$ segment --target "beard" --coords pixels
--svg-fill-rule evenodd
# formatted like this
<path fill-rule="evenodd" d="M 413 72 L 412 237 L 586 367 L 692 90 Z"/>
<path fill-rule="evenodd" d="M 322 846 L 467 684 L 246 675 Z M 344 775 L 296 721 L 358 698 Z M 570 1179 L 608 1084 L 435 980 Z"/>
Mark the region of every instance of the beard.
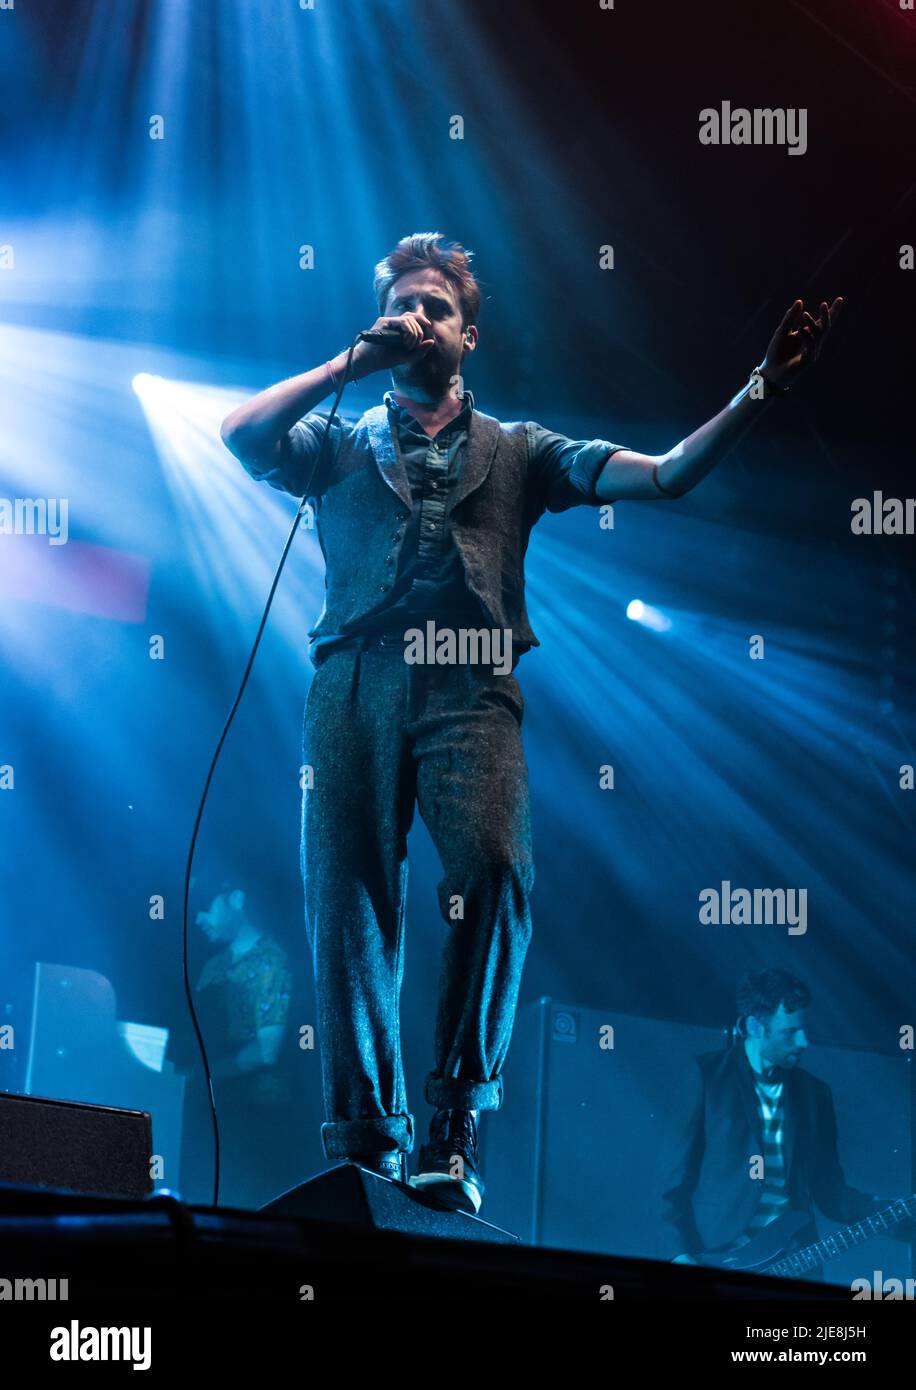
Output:
<path fill-rule="evenodd" d="M 420 399 L 439 400 L 447 391 L 453 374 L 435 346 L 414 360 L 401 363 L 391 369 L 391 376 L 397 388 L 405 394 Z"/>

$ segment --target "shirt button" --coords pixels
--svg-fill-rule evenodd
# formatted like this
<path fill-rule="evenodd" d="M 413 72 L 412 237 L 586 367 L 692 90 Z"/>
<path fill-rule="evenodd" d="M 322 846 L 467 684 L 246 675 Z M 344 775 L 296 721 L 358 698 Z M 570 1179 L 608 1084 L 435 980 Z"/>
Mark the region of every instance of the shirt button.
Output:
<path fill-rule="evenodd" d="M 436 491 L 439 485 L 438 485 L 437 481 L 433 480 L 430 484 L 431 491 Z"/>
<path fill-rule="evenodd" d="M 431 532 L 436 530 L 436 523 L 430 522 L 428 524 L 428 528 Z"/>

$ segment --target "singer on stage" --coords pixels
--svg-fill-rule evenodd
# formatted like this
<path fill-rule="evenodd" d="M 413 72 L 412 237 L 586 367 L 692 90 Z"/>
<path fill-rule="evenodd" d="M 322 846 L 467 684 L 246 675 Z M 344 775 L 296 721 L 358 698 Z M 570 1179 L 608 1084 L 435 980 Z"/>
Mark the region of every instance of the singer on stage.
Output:
<path fill-rule="evenodd" d="M 299 497 L 309 488 L 326 565 L 326 606 L 310 634 L 315 671 L 305 706 L 303 760 L 314 776 L 303 802 L 301 859 L 308 935 L 315 971 L 326 1117 L 321 1138 L 327 1158 L 350 1160 L 402 1181 L 415 1138 L 400 1055 L 399 998 L 403 969 L 408 832 L 417 806 L 443 863 L 438 902 L 446 926 L 432 1064 L 425 1095 L 435 1112 L 411 1182 L 445 1206 L 478 1212 L 484 1188 L 477 1152 L 478 1114 L 502 1104 L 502 1077 L 532 925 L 528 905 L 533 875 L 527 770 L 520 736 L 524 699 L 512 669 L 536 640 L 524 603 L 524 559 L 532 527 L 545 512 L 623 500 L 677 498 L 693 488 L 816 357 L 843 301 L 821 302 L 816 319 L 796 299 L 773 336 L 761 364 L 721 412 L 663 455 L 649 456 L 602 439 L 572 440 L 531 421 L 505 424 L 477 410 L 461 374 L 478 341 L 480 294 L 466 250 L 433 232 L 405 237 L 375 268 L 376 331 L 390 330 L 389 344 L 360 342 L 351 359 L 351 380 L 389 371 L 393 388 L 353 425 L 334 420 L 319 475 L 308 485 L 327 417 L 313 408 L 338 388 L 347 352 L 260 393 L 226 417 L 220 436 L 252 476 Z M 461 631 L 499 638 L 512 655 L 511 670 L 486 660 L 425 664 L 407 659 L 407 644 L 431 622 L 447 637 Z"/>

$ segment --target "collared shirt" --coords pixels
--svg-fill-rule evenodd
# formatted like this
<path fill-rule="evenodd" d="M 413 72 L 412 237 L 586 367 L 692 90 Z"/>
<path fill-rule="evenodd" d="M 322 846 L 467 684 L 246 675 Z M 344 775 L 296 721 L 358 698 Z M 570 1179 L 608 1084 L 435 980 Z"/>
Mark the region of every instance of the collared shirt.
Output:
<path fill-rule="evenodd" d="M 411 504 L 398 557 L 399 532 L 393 532 L 387 565 L 396 566 L 384 603 L 340 633 L 329 633 L 314 642 L 313 658 L 350 639 L 388 635 L 402 636 L 407 627 L 420 625 L 428 617 L 453 627 L 487 625 L 482 607 L 468 586 L 452 530 L 450 501 L 464 464 L 474 398 L 470 391 L 462 392 L 462 410 L 431 439 L 420 424 L 388 391 L 384 397 L 411 488 Z M 574 440 L 532 422 L 528 424 L 529 468 L 533 487 L 543 498 L 546 511 L 561 512 L 577 505 L 603 505 L 594 490 L 608 457 L 622 446 L 603 440 Z M 301 479 L 311 474 L 328 418 L 326 412 L 311 412 L 294 426 L 289 435 L 288 463 L 267 472 L 248 470 L 278 488 L 300 496 Z M 329 434 L 327 468 L 332 465 L 344 430 L 352 427 L 335 417 Z"/>
<path fill-rule="evenodd" d="M 461 411 L 431 439 L 419 421 L 396 401 L 390 389 L 384 397 L 410 484 L 411 504 L 393 584 L 380 608 L 340 634 L 330 634 L 315 641 L 313 656 L 324 656 L 330 648 L 357 637 L 402 636 L 407 628 L 417 626 L 432 618 L 455 627 L 481 625 L 485 621 L 482 608 L 468 587 L 450 523 L 448 501 L 453 486 L 460 478 L 474 402 L 471 391 L 463 392 Z M 394 532 L 387 564 L 395 564 L 394 547 L 400 536 Z"/>

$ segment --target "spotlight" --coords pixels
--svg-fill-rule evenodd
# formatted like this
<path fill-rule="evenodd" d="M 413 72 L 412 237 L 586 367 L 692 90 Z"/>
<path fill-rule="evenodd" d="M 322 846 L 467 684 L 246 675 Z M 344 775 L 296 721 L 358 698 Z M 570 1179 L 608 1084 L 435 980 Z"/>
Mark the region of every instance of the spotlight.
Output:
<path fill-rule="evenodd" d="M 629 619 L 658 632 L 668 631 L 672 625 L 671 620 L 659 610 L 646 604 L 642 600 L 633 600 L 627 605 L 626 614 Z"/>
<path fill-rule="evenodd" d="M 145 372 L 140 372 L 135 375 L 132 380 L 132 385 L 133 389 L 138 396 L 142 398 L 144 394 L 148 395 L 153 387 L 162 381 L 162 378 Z"/>

